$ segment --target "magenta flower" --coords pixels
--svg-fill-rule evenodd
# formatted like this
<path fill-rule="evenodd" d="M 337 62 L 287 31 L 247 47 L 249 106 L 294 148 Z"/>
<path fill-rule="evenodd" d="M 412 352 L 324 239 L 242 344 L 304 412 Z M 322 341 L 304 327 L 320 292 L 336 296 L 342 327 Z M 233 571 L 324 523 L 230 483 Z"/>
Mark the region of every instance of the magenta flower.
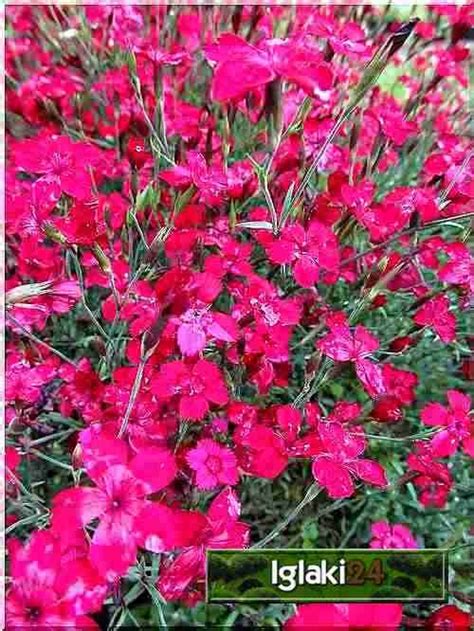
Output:
<path fill-rule="evenodd" d="M 142 512 L 148 505 L 147 496 L 164 488 L 174 479 L 177 471 L 175 459 L 172 453 L 164 449 L 150 447 L 143 449 L 129 460 L 127 446 L 123 441 L 89 429 L 82 431 L 81 444 L 85 466 L 89 476 L 95 483 L 96 487 L 77 487 L 63 490 L 54 497 L 53 504 L 53 525 L 59 531 L 83 527 L 96 519 L 100 520 L 93 534 L 91 545 L 90 558 L 99 571 L 110 580 L 120 576 L 134 562 L 137 548 L 136 527 Z"/>
<path fill-rule="evenodd" d="M 279 264 L 291 264 L 295 281 L 303 287 L 311 287 L 318 281 L 321 269 L 332 273 L 337 272 L 339 264 L 339 255 L 336 237 L 328 227 L 314 220 L 306 231 L 300 224 L 294 224 L 285 228 L 279 238 L 267 245 L 267 253 L 272 263 Z"/>
<path fill-rule="evenodd" d="M 74 143 L 66 136 L 53 136 L 47 137 L 39 136 L 23 143 L 21 154 L 16 157 L 18 167 L 26 172 L 42 176 L 42 181 L 48 182 L 54 186 L 58 197 L 63 192 L 79 200 L 89 199 L 92 193 L 91 188 L 92 183 L 89 168 L 96 164 L 101 154 L 92 145 L 84 143 Z"/>
<path fill-rule="evenodd" d="M 95 628 L 95 622 L 85 614 L 98 611 L 102 606 L 109 588 L 105 580 L 101 578 L 87 558 L 83 556 L 80 549 L 75 549 L 73 554 L 54 536 L 52 530 L 34 532 L 26 543 L 22 546 L 18 540 L 11 540 L 9 548 L 11 587 L 6 605 L 6 612 L 8 627 L 13 629 L 46 628 Z"/>
<path fill-rule="evenodd" d="M 208 337 L 225 342 L 231 342 L 236 341 L 238 334 L 238 329 L 236 324 L 232 317 L 228 315 L 210 310 L 210 308 L 190 308 L 178 320 L 179 322 L 177 334 L 178 345 L 183 355 L 188 356 L 196 355 L 204 349 L 207 343 Z"/>
<path fill-rule="evenodd" d="M 463 243 L 457 242 L 449 245 L 446 252 L 451 259 L 438 271 L 438 276 L 441 281 L 450 284 L 464 286 L 472 293 L 474 292 L 474 258 L 470 252 L 469 248 Z"/>
<path fill-rule="evenodd" d="M 427 404 L 421 411 L 421 420 L 425 425 L 445 428 L 438 431 L 431 440 L 434 457 L 448 457 L 454 454 L 461 444 L 466 454 L 474 458 L 474 422 L 470 411 L 471 399 L 468 395 L 456 390 L 447 391 L 448 407 L 435 402 Z"/>
<path fill-rule="evenodd" d="M 240 100 L 251 90 L 261 87 L 280 77 L 296 84 L 311 95 L 331 88 L 333 77 L 330 65 L 325 62 L 321 53 L 308 42 L 276 39 L 267 40 L 259 47 L 250 44 L 240 37 L 230 33 L 223 33 L 217 43 L 206 46 L 205 51 L 206 57 L 212 64 L 216 63 L 211 91 L 211 98 L 218 101 Z M 235 74 L 238 66 L 239 72 Z"/>
<path fill-rule="evenodd" d="M 170 169 L 164 170 L 160 172 L 160 177 L 171 186 L 180 190 L 184 190 L 193 185 L 198 189 L 200 201 L 210 206 L 217 205 L 221 203 L 227 191 L 227 180 L 225 175 L 221 168 L 214 166 L 207 166 L 205 159 L 199 152 L 193 151 L 189 151 L 187 155 L 187 165 L 178 165 Z"/>
<path fill-rule="evenodd" d="M 226 404 L 228 400 L 228 394 L 225 382 L 219 369 L 215 364 L 206 360 L 199 360 L 193 364 L 188 364 L 181 361 L 174 361 L 164 364 L 152 384 L 152 390 L 157 397 L 167 401 L 177 396 L 179 403 L 179 414 L 182 419 L 201 420 L 208 412 L 211 404 L 221 406 Z"/>
<path fill-rule="evenodd" d="M 222 549 L 229 548 L 237 549 L 248 546 L 250 528 L 246 523 L 239 521 L 241 506 L 238 497 L 233 489 L 228 487 L 223 490 L 213 499 L 205 517 L 206 527 L 203 531 L 198 527 L 194 532 L 193 546 L 185 548 L 177 557 L 168 561 L 161 570 L 157 586 L 160 592 L 166 599 L 171 601 L 181 599 L 185 594 L 190 584 L 198 578 L 204 578 L 205 572 L 206 548 Z"/>
<path fill-rule="evenodd" d="M 340 317 L 336 313 L 328 322 L 330 330 L 318 343 L 318 348 L 326 355 L 335 361 L 345 362 L 350 361 L 354 362 L 357 375 L 370 396 L 374 397 L 384 393 L 386 389 L 382 368 L 367 358 L 367 356 L 378 349 L 379 345 L 377 338 L 370 333 L 364 326 L 357 325 L 352 333 L 344 317 Z"/>
<path fill-rule="evenodd" d="M 431 326 L 438 335 L 442 342 L 447 343 L 453 342 L 456 338 L 456 317 L 449 311 L 450 304 L 449 297 L 442 295 L 430 299 L 417 310 L 413 317 L 414 322 L 420 326 Z"/>
<path fill-rule="evenodd" d="M 222 445 L 211 439 L 204 438 L 199 441 L 196 446 L 187 453 L 186 460 L 189 465 L 193 470 L 195 475 L 195 481 L 198 488 L 205 490 L 210 490 L 221 484 L 235 485 L 238 481 L 237 460 L 231 449 Z"/>
<path fill-rule="evenodd" d="M 358 457 L 365 451 L 366 441 L 360 429 L 357 434 L 352 434 L 345 430 L 339 422 L 321 422 L 318 427 L 319 434 L 322 444 L 322 452 L 313 460 L 312 471 L 317 482 L 326 489 L 330 497 L 335 499 L 353 496 L 354 490 L 353 479 L 359 479 L 376 486 L 383 487 L 387 485 L 387 481 L 383 467 L 378 463 L 372 460 Z"/>
<path fill-rule="evenodd" d="M 370 532 L 372 536 L 370 543 L 370 548 L 377 548 L 389 549 L 393 548 L 408 549 L 418 548 L 418 545 L 413 535 L 408 527 L 402 524 L 394 524 L 392 525 L 385 521 L 380 521 L 372 524 Z"/>
<path fill-rule="evenodd" d="M 302 631 L 306 629 L 323 631 L 331 629 L 340 629 L 346 631 L 357 630 L 372 631 L 396 631 L 401 623 L 403 610 L 403 606 L 399 604 L 383 604 L 361 603 L 338 604 L 334 603 L 328 604 L 311 604 L 298 606 L 297 613 L 284 624 L 283 631 Z"/>

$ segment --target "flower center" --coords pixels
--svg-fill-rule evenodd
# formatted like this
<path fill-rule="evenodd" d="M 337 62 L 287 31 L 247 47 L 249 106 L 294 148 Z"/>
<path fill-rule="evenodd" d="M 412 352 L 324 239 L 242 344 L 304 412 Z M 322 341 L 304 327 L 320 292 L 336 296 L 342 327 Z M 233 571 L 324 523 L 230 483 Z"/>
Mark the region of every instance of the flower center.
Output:
<path fill-rule="evenodd" d="M 217 473 L 222 470 L 221 469 L 221 463 L 220 459 L 216 456 L 212 455 L 209 455 L 206 461 L 206 465 L 209 470 L 213 473 Z"/>
<path fill-rule="evenodd" d="M 54 153 L 51 158 L 51 170 L 54 174 L 59 176 L 66 170 L 70 167 L 71 160 L 69 156 L 65 154 L 58 153 Z"/>
<path fill-rule="evenodd" d="M 122 500 L 119 498 L 112 498 L 111 504 L 114 509 L 118 509 L 122 507 Z"/>
<path fill-rule="evenodd" d="M 31 606 L 26 609 L 26 617 L 27 619 L 32 621 L 34 620 L 38 620 L 41 616 L 41 611 L 40 607 L 36 606 Z"/>

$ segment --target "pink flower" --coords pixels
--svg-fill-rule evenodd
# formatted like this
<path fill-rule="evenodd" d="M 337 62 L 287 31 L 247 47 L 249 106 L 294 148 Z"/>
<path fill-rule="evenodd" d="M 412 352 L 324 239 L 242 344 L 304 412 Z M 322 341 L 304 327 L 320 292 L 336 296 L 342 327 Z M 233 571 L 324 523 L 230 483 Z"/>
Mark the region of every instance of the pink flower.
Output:
<path fill-rule="evenodd" d="M 49 137 L 40 136 L 21 142 L 18 146 L 18 153 L 16 160 L 18 167 L 25 171 L 42 176 L 42 180 L 54 185 L 58 196 L 63 192 L 75 198 L 82 200 L 91 198 L 91 177 L 88 168 L 96 164 L 100 154 L 92 145 L 84 143 L 74 143 L 66 136 L 53 136 Z"/>
<path fill-rule="evenodd" d="M 365 631 L 372 629 L 376 631 L 395 631 L 400 628 L 403 608 L 400 604 L 392 604 L 349 603 L 351 604 L 311 604 L 298 606 L 296 614 L 286 621 L 284 625 L 284 631 L 298 631 L 306 628 L 316 631 L 328 631 L 332 629 L 338 629 L 344 631 L 360 630 Z"/>
<path fill-rule="evenodd" d="M 26 403 L 32 406 L 41 399 L 41 394 L 44 387 L 55 379 L 57 375 L 57 369 L 54 360 L 46 360 L 38 365 L 31 365 L 18 353 L 10 353 L 7 359 L 6 372 L 7 377 L 5 387 L 5 393 L 6 401 L 10 403 Z"/>
<path fill-rule="evenodd" d="M 434 460 L 435 457 L 431 443 L 416 442 L 415 445 L 415 452 L 408 455 L 407 460 L 408 470 L 417 474 L 413 479 L 413 483 L 420 493 L 419 500 L 423 506 L 432 506 L 438 508 L 443 508 L 447 501 L 453 482 L 451 474 L 447 466 Z"/>
<path fill-rule="evenodd" d="M 209 490 L 214 488 L 220 484 L 236 485 L 238 481 L 237 460 L 231 449 L 222 445 L 211 439 L 204 438 L 197 443 L 196 447 L 190 450 L 186 456 L 186 460 L 195 473 L 195 480 L 197 485 L 200 489 Z"/>
<path fill-rule="evenodd" d="M 372 540 L 370 542 L 370 548 L 382 548 L 386 549 L 395 548 L 407 549 L 418 548 L 418 545 L 409 528 L 402 524 L 394 524 L 392 525 L 385 521 L 380 521 L 372 524 L 371 529 Z"/>
<path fill-rule="evenodd" d="M 194 545 L 185 549 L 175 558 L 167 561 L 161 569 L 157 586 L 161 594 L 168 600 L 174 601 L 182 598 L 188 593 L 193 582 L 205 576 L 206 547 L 215 549 L 236 548 L 242 548 L 247 546 L 249 541 L 249 526 L 243 522 L 239 521 L 241 506 L 237 495 L 232 489 L 226 488 L 213 499 L 205 517 L 206 527 L 204 531 L 195 531 Z"/>
<path fill-rule="evenodd" d="M 346 55 L 353 58 L 367 58 L 370 53 L 370 49 L 369 45 L 365 43 L 366 35 L 360 25 L 353 21 L 341 22 L 332 17 L 327 16 L 320 13 L 316 13 L 309 18 L 309 31 L 318 37 L 327 39 L 334 52 Z"/>
<path fill-rule="evenodd" d="M 297 301 L 291 298 L 281 298 L 272 284 L 260 276 L 252 275 L 245 284 L 235 283 L 229 285 L 230 290 L 235 299 L 235 303 L 232 313 L 233 318 L 240 321 L 247 318 L 250 322 L 255 321 L 269 327 L 282 326 L 292 326 L 298 323 L 301 315 L 301 309 Z"/>
<path fill-rule="evenodd" d="M 220 205 L 227 191 L 227 182 L 226 177 L 221 168 L 213 166 L 208 166 L 202 154 L 190 150 L 187 154 L 187 164 L 174 167 L 160 172 L 159 177 L 172 186 L 180 190 L 184 190 L 193 185 L 198 189 L 200 201 L 210 206 Z"/>
<path fill-rule="evenodd" d="M 294 224 L 285 228 L 279 238 L 267 245 L 268 256 L 273 263 L 280 264 L 292 264 L 295 281 L 303 287 L 311 287 L 318 281 L 321 269 L 332 273 L 337 272 L 339 264 L 339 255 L 337 241 L 335 236 L 330 229 L 320 222 L 313 221 L 307 231 L 299 224 Z"/>
<path fill-rule="evenodd" d="M 444 343 L 448 343 L 453 342 L 456 338 L 456 317 L 449 311 L 450 303 L 447 296 L 437 296 L 429 300 L 417 310 L 413 317 L 414 322 L 421 326 L 428 326 L 432 327 Z"/>
<path fill-rule="evenodd" d="M 360 479 L 376 486 L 383 487 L 388 484 L 383 467 L 378 463 L 372 460 L 358 457 L 365 451 L 366 441 L 360 429 L 357 434 L 352 434 L 345 430 L 339 422 L 321 422 L 318 427 L 318 431 L 322 444 L 321 454 L 313 460 L 312 472 L 317 482 L 326 489 L 330 497 L 335 499 L 353 496 L 354 490 L 353 478 Z"/>
<path fill-rule="evenodd" d="M 284 470 L 288 463 L 288 457 L 283 439 L 272 429 L 260 424 L 256 424 L 249 428 L 241 427 L 234 433 L 234 440 L 237 446 L 236 452 L 238 456 L 239 465 L 247 473 L 251 475 L 272 479 L 280 475 Z"/>
<path fill-rule="evenodd" d="M 470 413 L 471 399 L 468 395 L 456 390 L 447 391 L 448 408 L 438 403 L 429 403 L 421 411 L 421 420 L 425 425 L 444 427 L 431 440 L 434 457 L 447 457 L 453 455 L 461 443 L 466 454 L 474 458 L 474 423 Z"/>
<path fill-rule="evenodd" d="M 9 547 L 11 586 L 7 594 L 6 605 L 7 621 L 9 628 L 31 628 L 62 627 L 99 629 L 94 621 L 85 615 L 100 610 L 109 588 L 86 558 L 77 558 L 77 552 L 71 556 L 68 550 L 62 547 L 58 539 L 49 531 L 39 531 L 32 534 L 27 543 L 22 546 L 18 540 L 11 540 Z"/>
<path fill-rule="evenodd" d="M 474 259 L 471 254 L 468 247 L 463 243 L 458 242 L 450 244 L 449 248 L 446 248 L 446 252 L 451 259 L 439 270 L 438 275 L 439 279 L 443 282 L 455 285 L 465 286 L 472 294 L 474 291 Z"/>
<path fill-rule="evenodd" d="M 307 42 L 297 42 L 293 40 L 267 39 L 261 47 L 253 46 L 238 36 L 230 33 L 223 33 L 216 44 L 208 45 L 205 49 L 206 58 L 212 63 L 216 64 L 211 90 L 211 98 L 218 101 L 240 100 L 251 90 L 264 86 L 280 76 L 298 85 L 310 94 L 320 90 L 328 90 L 332 83 L 332 72 L 330 66 L 323 59 L 322 54 Z M 236 67 L 240 69 L 237 77 Z"/>
<path fill-rule="evenodd" d="M 211 362 L 206 360 L 199 360 L 193 364 L 187 364 L 181 361 L 174 361 L 164 364 L 152 384 L 152 390 L 157 397 L 165 400 L 169 400 L 175 397 L 179 397 L 179 417 L 194 420 L 201 420 L 207 413 L 211 404 L 221 406 L 226 404 L 228 400 L 227 388 L 219 368 Z"/>
<path fill-rule="evenodd" d="M 58 531 L 66 533 L 71 529 L 83 527 L 96 518 L 100 520 L 92 538 L 90 557 L 93 563 L 104 576 L 111 580 L 123 574 L 134 561 L 137 549 L 136 524 L 140 522 L 140 515 L 149 503 L 145 496 L 165 488 L 174 478 L 177 472 L 174 456 L 168 450 L 152 447 L 143 449 L 129 460 L 126 444 L 121 440 L 108 436 L 102 432 L 97 433 L 92 428 L 81 432 L 81 442 L 84 464 L 91 479 L 96 483 L 96 487 L 78 487 L 61 491 L 53 499 L 53 525 Z"/>
<path fill-rule="evenodd" d="M 343 362 L 350 361 L 354 362 L 357 375 L 371 397 L 385 393 L 386 389 L 382 368 L 367 358 L 369 354 L 377 350 L 379 346 L 377 338 L 361 325 L 357 325 L 352 333 L 344 317 L 337 318 L 337 313 L 328 323 L 330 330 L 318 343 L 318 348 L 326 355 L 334 360 Z"/>
<path fill-rule="evenodd" d="M 179 319 L 179 323 L 177 334 L 178 345 L 183 355 L 190 356 L 196 355 L 204 349 L 206 345 L 208 337 L 212 337 L 220 341 L 227 342 L 231 342 L 236 341 L 238 334 L 238 330 L 235 322 L 231 316 L 210 310 L 210 308 L 190 308 Z"/>
<path fill-rule="evenodd" d="M 167 552 L 192 546 L 204 538 L 207 530 L 207 521 L 205 516 L 199 512 L 182 510 L 159 502 L 149 502 L 140 515 L 140 519 L 135 525 L 138 544 L 147 550 L 157 553 Z"/>

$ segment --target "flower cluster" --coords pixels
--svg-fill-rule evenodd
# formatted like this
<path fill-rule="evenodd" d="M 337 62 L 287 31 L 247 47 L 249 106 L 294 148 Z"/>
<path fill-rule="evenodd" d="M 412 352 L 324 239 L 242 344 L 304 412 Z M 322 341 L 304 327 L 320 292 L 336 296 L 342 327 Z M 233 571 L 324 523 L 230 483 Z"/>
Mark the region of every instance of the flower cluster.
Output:
<path fill-rule="evenodd" d="M 474 22 L 469 4 L 424 7 L 421 20 L 407 20 L 384 7 L 268 6 L 181 7 L 120 5 L 32 6 L 8 6 L 5 60 L 7 116 L 6 325 L 7 480 L 10 584 L 6 606 L 9 627 L 43 626 L 89 628 L 148 622 L 140 598 L 154 604 L 161 625 L 170 601 L 192 608 L 204 598 L 206 549 L 250 547 L 269 529 L 253 490 L 293 486 L 285 498 L 303 497 L 305 485 L 315 489 L 323 511 L 342 510 L 338 525 L 354 520 L 353 502 L 368 501 L 356 524 L 371 525 L 371 548 L 415 548 L 433 542 L 431 530 L 404 524 L 435 507 L 448 523 L 474 453 L 474 427 L 466 381 L 472 374 L 465 318 L 473 288 L 473 260 L 467 245 L 468 219 L 474 213 L 474 157 L 465 129 L 468 48 L 464 38 Z M 304 605 L 283 625 L 288 631 L 315 624 L 351 629 L 398 629 L 402 619 L 401 605 Z M 466 614 L 451 603 L 431 615 L 427 629 L 468 628 Z M 430 375 L 438 357 L 442 363 L 435 389 Z M 322 545 L 339 545 L 333 534 Z"/>

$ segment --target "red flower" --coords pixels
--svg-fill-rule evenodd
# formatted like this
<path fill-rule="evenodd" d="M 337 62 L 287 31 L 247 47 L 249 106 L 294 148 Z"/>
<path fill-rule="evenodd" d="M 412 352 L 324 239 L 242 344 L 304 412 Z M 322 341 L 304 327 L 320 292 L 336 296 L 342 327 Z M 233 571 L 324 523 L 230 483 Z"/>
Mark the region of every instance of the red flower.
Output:
<path fill-rule="evenodd" d="M 98 209 L 94 202 L 78 203 L 74 204 L 65 220 L 61 218 L 54 221 L 54 225 L 66 238 L 68 243 L 77 245 L 88 246 L 92 246 L 100 237 L 105 236 L 106 228 L 105 223 L 98 213 Z"/>
<path fill-rule="evenodd" d="M 211 90 L 211 98 L 218 101 L 240 100 L 251 90 L 268 84 L 279 76 L 298 85 L 312 95 L 317 91 L 330 89 L 332 82 L 332 72 L 329 64 L 324 62 L 322 54 L 308 42 L 289 40 L 266 40 L 261 47 L 254 46 L 234 34 L 226 33 L 220 36 L 217 44 L 208 45 L 205 49 L 206 58 L 216 65 Z M 236 77 L 237 66 L 240 71 Z"/>
<path fill-rule="evenodd" d="M 127 143 L 126 149 L 126 153 L 128 158 L 133 165 L 139 169 L 143 167 L 151 158 L 151 154 L 147 149 L 145 145 L 144 140 L 140 137 L 130 137 Z"/>
<path fill-rule="evenodd" d="M 335 499 L 353 496 L 354 490 L 353 478 L 358 478 L 373 485 L 382 487 L 387 485 L 385 473 L 381 465 L 372 460 L 358 457 L 365 451 L 366 443 L 362 433 L 352 434 L 345 430 L 342 425 L 336 422 L 321 422 L 318 427 L 319 435 L 322 442 L 322 452 L 314 459 L 312 469 L 313 474 L 318 483 L 326 489 L 330 497 Z"/>
<path fill-rule="evenodd" d="M 424 425 L 444 427 L 430 440 L 434 457 L 449 457 L 455 453 L 460 444 L 468 455 L 474 458 L 474 423 L 470 413 L 471 397 L 456 390 L 448 390 L 447 397 L 450 406 L 446 407 L 438 403 L 429 403 L 422 410 L 420 416 Z"/>
<path fill-rule="evenodd" d="M 329 228 L 317 221 L 313 221 L 306 232 L 302 225 L 296 224 L 286 227 L 279 238 L 267 245 L 268 256 L 273 263 L 280 264 L 292 264 L 295 281 L 303 287 L 311 287 L 318 281 L 321 269 L 333 273 L 337 272 L 339 264 L 339 254 L 336 238 Z"/>
<path fill-rule="evenodd" d="M 152 390 L 157 397 L 165 400 L 169 400 L 176 396 L 179 397 L 179 414 L 182 419 L 201 420 L 208 413 L 210 404 L 221 406 L 227 404 L 228 396 L 226 385 L 219 369 L 215 364 L 206 360 L 199 360 L 193 364 L 187 364 L 181 361 L 173 361 L 163 365 L 160 372 L 154 379 L 152 383 Z"/>
<path fill-rule="evenodd" d="M 357 375 L 371 397 L 386 393 L 386 388 L 382 368 L 365 357 L 379 348 L 378 340 L 362 325 L 357 325 L 352 333 L 344 316 L 338 318 L 337 314 L 328 320 L 329 332 L 317 344 L 318 348 L 326 355 L 336 361 L 346 362 L 350 361 L 354 362 Z"/>
<path fill-rule="evenodd" d="M 382 366 L 383 379 L 386 391 L 390 395 L 396 398 L 402 406 L 407 406 L 412 404 L 415 399 L 415 388 L 418 384 L 418 376 L 413 372 L 396 368 L 391 364 L 387 363 Z"/>
<path fill-rule="evenodd" d="M 444 605 L 433 612 L 429 617 L 426 623 L 426 629 L 429 631 L 469 631 L 472 627 L 472 616 L 467 612 L 462 611 L 454 605 Z"/>
<path fill-rule="evenodd" d="M 403 414 L 400 401 L 396 397 L 389 395 L 384 395 L 375 401 L 374 406 L 371 412 L 371 417 L 375 420 L 381 422 L 396 422 L 402 420 Z"/>
<path fill-rule="evenodd" d="M 145 448 L 129 460 L 126 445 L 123 441 L 89 429 L 81 432 L 81 444 L 85 468 L 97 487 L 78 487 L 61 491 L 53 499 L 53 525 L 60 532 L 66 533 L 71 529 L 83 527 L 96 518 L 101 519 L 92 537 L 90 558 L 99 571 L 110 580 L 122 575 L 135 560 L 137 541 L 135 533 L 136 525 L 141 519 L 140 514 L 149 505 L 146 496 L 167 486 L 176 475 L 176 466 L 174 456 L 166 450 L 157 448 Z"/>
<path fill-rule="evenodd" d="M 260 424 L 256 424 L 250 428 L 239 428 L 234 434 L 234 440 L 237 446 L 236 451 L 240 467 L 248 474 L 260 477 L 272 479 L 280 475 L 284 470 L 288 463 L 288 457 L 283 439 L 273 430 Z"/>
<path fill-rule="evenodd" d="M 450 302 L 447 296 L 437 296 L 429 300 L 417 310 L 413 317 L 414 322 L 421 326 L 428 326 L 432 327 L 444 343 L 448 343 L 453 342 L 456 338 L 456 317 L 449 311 Z"/>
<path fill-rule="evenodd" d="M 415 446 L 416 451 L 408 455 L 407 462 L 409 471 L 418 473 L 413 479 L 413 483 L 420 493 L 419 501 L 425 506 L 431 506 L 442 509 L 445 505 L 453 482 L 450 472 L 447 466 L 434 460 L 434 453 L 431 445 L 426 443 L 418 442 Z"/>

